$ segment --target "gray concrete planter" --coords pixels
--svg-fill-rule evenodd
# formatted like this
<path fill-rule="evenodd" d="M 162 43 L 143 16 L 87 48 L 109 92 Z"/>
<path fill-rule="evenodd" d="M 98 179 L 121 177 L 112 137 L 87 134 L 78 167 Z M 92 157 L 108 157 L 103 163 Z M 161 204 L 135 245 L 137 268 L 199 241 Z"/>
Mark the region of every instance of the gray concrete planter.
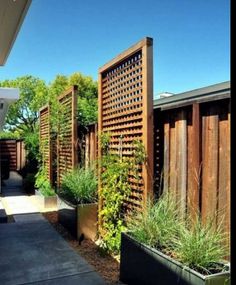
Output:
<path fill-rule="evenodd" d="M 126 284 L 133 285 L 209 285 L 230 285 L 230 272 L 224 272 L 205 276 L 189 268 L 185 267 L 180 263 L 160 252 L 136 241 L 129 234 L 122 233 L 121 240 L 121 249 L 120 272 L 120 280 Z"/>
<path fill-rule="evenodd" d="M 47 197 L 42 194 L 39 190 L 35 189 L 35 197 L 41 209 L 43 210 L 54 208 L 56 209 L 57 207 L 57 196 L 55 193 L 55 196 L 51 196 Z"/>
<path fill-rule="evenodd" d="M 95 241 L 97 234 L 97 203 L 87 204 L 81 204 L 75 205 L 70 203 L 61 197 L 58 197 L 58 220 L 75 238 L 79 239 L 83 233 L 84 237 Z"/>

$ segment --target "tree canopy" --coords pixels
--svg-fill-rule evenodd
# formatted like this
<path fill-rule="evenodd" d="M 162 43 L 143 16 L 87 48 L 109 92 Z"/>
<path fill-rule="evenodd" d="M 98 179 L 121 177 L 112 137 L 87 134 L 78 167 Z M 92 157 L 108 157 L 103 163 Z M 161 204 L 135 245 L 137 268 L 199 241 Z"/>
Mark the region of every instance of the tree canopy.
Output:
<path fill-rule="evenodd" d="M 31 76 L 25 76 L 10 80 L 6 80 L 0 83 L 0 87 L 15 87 L 20 89 L 20 98 L 16 102 L 12 104 L 9 108 L 4 127 L 4 130 L 20 133 L 18 134 L 22 135 L 29 132 L 35 132 L 38 118 L 38 112 L 39 108 L 43 106 L 48 100 L 48 88 L 45 82 L 38 78 Z"/>
<path fill-rule="evenodd" d="M 39 113 L 39 109 L 50 102 L 52 113 L 52 121 L 56 131 L 58 116 L 58 103 L 57 99 L 60 94 L 72 85 L 78 85 L 78 109 L 77 116 L 80 125 L 84 126 L 97 121 L 97 99 L 98 95 L 97 86 L 97 82 L 90 77 L 77 72 L 69 76 L 61 75 L 57 75 L 53 81 L 48 84 L 42 79 L 29 75 L 16 78 L 17 79 L 0 81 L 0 87 L 14 87 L 20 89 L 20 98 L 10 106 L 5 122 L 4 131 L 7 132 L 8 137 L 10 132 L 16 137 L 20 137 L 24 139 L 26 147 L 28 150 L 28 156 L 32 158 L 40 160 L 39 145 L 39 125 L 38 121 Z"/>

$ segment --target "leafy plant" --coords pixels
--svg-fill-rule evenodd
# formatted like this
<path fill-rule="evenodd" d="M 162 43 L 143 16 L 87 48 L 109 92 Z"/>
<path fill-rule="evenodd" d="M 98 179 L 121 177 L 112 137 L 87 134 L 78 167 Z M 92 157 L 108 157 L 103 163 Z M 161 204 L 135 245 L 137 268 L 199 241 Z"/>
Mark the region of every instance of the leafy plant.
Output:
<path fill-rule="evenodd" d="M 8 131 L 1 131 L 0 134 L 0 139 L 20 139 L 20 137 L 19 133 Z"/>
<path fill-rule="evenodd" d="M 134 157 L 125 157 L 121 155 L 112 154 L 109 148 L 110 138 L 110 133 L 103 133 L 100 138 L 103 155 L 100 162 L 101 180 L 100 198 L 102 201 L 102 207 L 99 213 L 100 221 L 101 219 L 100 235 L 102 239 L 100 245 L 102 249 L 106 252 L 115 254 L 119 252 L 121 239 L 121 232 L 126 229 L 124 202 L 125 204 L 131 193 L 131 189 L 129 181 L 129 176 L 133 170 L 140 166 L 140 164 L 144 162 L 144 159 L 137 158 L 135 150 L 133 156 Z M 143 153 L 141 154 L 138 150 L 139 157 L 144 157 Z"/>
<path fill-rule="evenodd" d="M 35 178 L 35 174 L 33 173 L 27 173 L 26 177 L 23 179 L 22 184 L 24 191 L 29 194 L 34 193 Z"/>
<path fill-rule="evenodd" d="M 42 166 L 36 175 L 35 185 L 39 190 L 42 194 L 43 196 L 47 197 L 51 196 L 55 196 L 55 192 L 52 187 L 47 177 L 46 169 L 43 167 Z"/>
<path fill-rule="evenodd" d="M 74 204 L 85 204 L 95 202 L 97 201 L 97 178 L 95 174 L 93 169 L 89 168 L 85 169 L 86 168 L 76 168 L 76 169 L 70 172 L 68 172 L 64 175 L 62 179 L 61 188 L 59 192 L 65 199 Z"/>

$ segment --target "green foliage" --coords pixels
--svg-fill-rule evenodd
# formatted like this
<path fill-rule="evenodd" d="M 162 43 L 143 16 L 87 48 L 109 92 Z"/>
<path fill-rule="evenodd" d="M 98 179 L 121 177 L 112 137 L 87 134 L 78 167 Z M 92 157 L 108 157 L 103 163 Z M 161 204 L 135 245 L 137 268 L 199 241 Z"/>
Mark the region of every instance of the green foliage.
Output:
<path fill-rule="evenodd" d="M 15 132 L 5 131 L 1 131 L 0 134 L 0 139 L 20 139 L 20 135 L 19 134 Z"/>
<path fill-rule="evenodd" d="M 101 199 L 103 199 L 103 205 L 102 209 L 99 214 L 102 219 L 102 226 L 103 230 L 102 237 L 102 242 L 101 246 L 107 251 L 116 253 L 119 252 L 120 244 L 120 233 L 125 229 L 124 216 L 123 204 L 125 200 L 130 196 L 131 190 L 128 180 L 128 174 L 130 169 L 130 165 L 128 159 L 121 159 L 115 155 L 108 155 L 103 158 L 102 166 L 104 170 L 101 175 L 102 186 L 101 195 Z"/>
<path fill-rule="evenodd" d="M 182 229 L 183 223 L 180 217 L 175 200 L 173 196 L 169 194 L 162 194 L 161 198 L 159 199 L 157 203 L 148 202 L 146 207 L 144 211 L 133 214 L 135 215 L 131 220 L 129 226 L 132 231 L 132 235 L 139 241 L 156 248 L 161 249 L 164 253 L 168 253 L 176 249 L 179 235 L 179 231 Z"/>
<path fill-rule="evenodd" d="M 111 154 L 109 149 L 110 133 L 103 133 L 100 138 L 103 154 L 100 164 L 101 170 L 101 184 L 100 197 L 102 201 L 102 208 L 99 214 L 102 221 L 102 225 L 100 234 L 102 238 L 101 244 L 100 245 L 105 252 L 117 254 L 120 250 L 121 234 L 126 228 L 124 203 L 129 197 L 131 190 L 130 184 L 128 179 L 130 173 L 134 168 L 134 164 L 138 159 L 135 154 L 132 158 L 124 157 L 113 154 Z M 143 161 L 139 159 L 139 164 L 143 163 Z"/>
<path fill-rule="evenodd" d="M 58 96 L 64 91 L 68 88 L 73 85 L 77 85 L 79 94 L 78 99 L 78 120 L 80 125 L 85 126 L 89 124 L 97 121 L 97 96 L 98 98 L 97 83 L 91 77 L 80 74 L 82 73 L 77 72 L 68 77 L 61 75 L 57 75 L 54 81 L 50 84 L 49 89 L 49 96 L 52 108 L 52 122 L 55 130 L 56 129 L 56 125 L 59 120 L 58 115 L 58 111 L 60 108 L 57 101 Z"/>
<path fill-rule="evenodd" d="M 8 113 L 7 112 L 6 122 L 4 126 L 4 130 L 16 133 L 19 136 L 24 139 L 27 151 L 27 160 L 29 164 L 36 165 L 35 171 L 36 171 L 37 165 L 36 161 L 39 155 L 39 148 L 38 125 L 38 110 L 44 105 L 48 102 L 48 88 L 43 80 L 32 76 L 22 76 L 24 77 L 19 77 L 13 80 L 7 80 L 0 82 L 0 86 L 5 87 L 12 87 L 19 88 L 20 92 L 20 98 L 14 103 L 10 105 Z"/>
<path fill-rule="evenodd" d="M 97 98 L 83 98 L 79 97 L 78 100 L 78 120 L 80 124 L 81 125 L 85 126 L 95 122 L 97 122 L 98 106 L 97 102 Z"/>
<path fill-rule="evenodd" d="M 226 241 L 226 237 L 223 233 L 221 227 L 215 225 L 213 219 L 209 219 L 203 223 L 199 215 L 193 224 L 190 219 L 180 233 L 178 246 L 176 250 L 176 254 L 178 259 L 184 264 L 191 268 L 201 272 L 208 273 L 215 270 L 219 267 L 219 262 L 222 261 L 227 254 Z"/>
<path fill-rule="evenodd" d="M 24 178 L 22 183 L 23 189 L 26 193 L 30 194 L 32 193 L 33 195 L 34 191 L 35 178 L 35 174 L 33 173 L 27 173 L 26 177 Z"/>
<path fill-rule="evenodd" d="M 6 123 L 4 127 L 5 130 L 17 130 L 20 134 L 24 134 L 26 132 L 35 132 L 35 125 L 38 119 L 38 112 L 39 108 L 43 106 L 47 102 L 48 94 L 48 89 L 44 81 L 32 76 L 22 76 L 24 77 L 19 77 L 13 80 L 6 80 L 0 83 L 0 87 L 10 87 L 19 88 L 20 92 L 20 98 L 14 104 L 10 105 L 8 113 L 6 119 Z"/>
<path fill-rule="evenodd" d="M 83 204 L 92 203 L 97 201 L 97 178 L 93 169 L 89 168 L 85 169 L 86 168 L 76 168 L 76 169 L 70 172 L 68 172 L 63 176 L 61 186 L 61 188 L 58 193 L 68 201 L 74 204 Z"/>
<path fill-rule="evenodd" d="M 35 185 L 39 190 L 45 197 L 54 196 L 55 196 L 55 192 L 51 186 L 49 181 L 47 177 L 46 169 L 43 167 L 41 167 L 36 175 Z"/>
<path fill-rule="evenodd" d="M 202 223 L 199 215 L 194 221 L 189 217 L 185 221 L 179 214 L 178 205 L 172 194 L 163 194 L 156 203 L 149 203 L 144 211 L 140 213 L 134 213 L 133 219 L 130 219 L 129 228 L 133 237 L 140 242 L 155 248 L 176 259 L 183 264 L 201 273 L 209 273 L 213 270 L 217 270 L 218 265 L 224 258 L 227 254 L 225 243 L 225 237 L 222 233 L 221 228 L 214 225 L 213 221 L 209 221 Z"/>

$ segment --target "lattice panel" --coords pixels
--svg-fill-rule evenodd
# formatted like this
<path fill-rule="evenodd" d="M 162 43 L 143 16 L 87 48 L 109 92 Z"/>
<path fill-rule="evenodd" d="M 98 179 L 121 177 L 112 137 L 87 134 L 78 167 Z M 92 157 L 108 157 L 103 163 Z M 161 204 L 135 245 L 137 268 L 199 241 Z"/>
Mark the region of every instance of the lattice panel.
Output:
<path fill-rule="evenodd" d="M 77 86 L 73 86 L 68 90 L 61 95 L 58 99 L 59 105 L 59 123 L 57 141 L 57 186 L 60 187 L 61 181 L 62 176 L 68 171 L 72 170 L 77 164 L 76 143 L 77 137 L 77 121 L 76 117 L 77 109 Z"/>
<path fill-rule="evenodd" d="M 52 167 L 51 148 L 50 128 L 50 110 L 49 105 L 45 105 L 47 106 L 42 107 L 39 112 L 40 124 L 40 151 L 42 156 L 43 164 L 43 165 L 46 169 L 47 173 L 47 177 L 52 184 Z"/>
<path fill-rule="evenodd" d="M 118 154 L 122 146 L 122 154 L 130 158 L 133 154 L 133 142 L 138 139 L 144 144 L 148 157 L 147 165 L 140 167 L 139 180 L 135 179 L 131 174 L 129 180 L 133 191 L 129 203 L 140 208 L 142 202 L 147 198 L 148 192 L 152 192 L 152 179 L 147 177 L 152 177 L 153 169 L 153 137 L 152 133 L 153 129 L 153 90 L 152 83 L 153 79 L 152 64 L 152 38 L 146 38 L 135 45 L 104 66 L 99 71 L 99 133 L 104 132 L 109 132 L 111 136 L 110 148 L 112 153 Z M 101 155 L 101 149 L 99 149 L 99 155 Z"/>

